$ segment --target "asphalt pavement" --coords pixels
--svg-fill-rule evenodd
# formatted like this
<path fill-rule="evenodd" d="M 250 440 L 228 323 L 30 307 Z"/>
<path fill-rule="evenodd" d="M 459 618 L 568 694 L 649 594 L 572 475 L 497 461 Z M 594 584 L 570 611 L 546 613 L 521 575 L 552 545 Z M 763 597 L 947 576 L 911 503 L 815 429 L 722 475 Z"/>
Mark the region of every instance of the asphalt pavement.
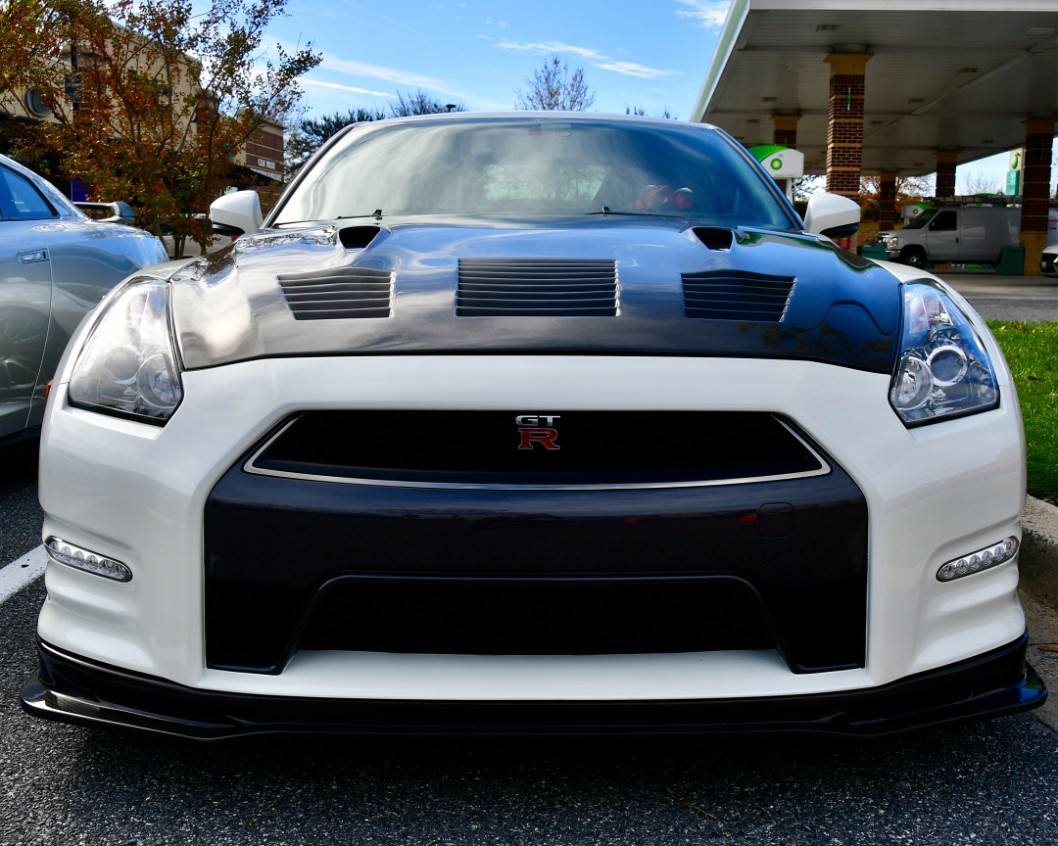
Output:
<path fill-rule="evenodd" d="M 1024 276 L 1000 276 L 992 272 L 985 272 L 941 269 L 932 271 L 961 293 L 981 315 L 987 319 L 1027 321 L 1058 321 L 1058 277 Z"/>

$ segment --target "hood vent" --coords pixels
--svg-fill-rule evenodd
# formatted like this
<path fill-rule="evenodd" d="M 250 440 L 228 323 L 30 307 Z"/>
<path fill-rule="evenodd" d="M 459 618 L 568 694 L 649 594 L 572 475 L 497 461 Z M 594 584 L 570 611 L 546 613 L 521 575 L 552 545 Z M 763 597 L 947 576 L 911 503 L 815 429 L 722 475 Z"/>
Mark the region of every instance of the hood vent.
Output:
<path fill-rule="evenodd" d="M 314 319 L 386 318 L 390 316 L 393 287 L 393 274 L 389 271 L 357 267 L 348 267 L 322 271 L 282 275 L 277 277 L 289 307 L 297 320 Z"/>
<path fill-rule="evenodd" d="M 718 251 L 728 250 L 732 247 L 734 235 L 730 229 L 711 227 L 695 227 L 693 230 L 694 235 L 707 247 L 711 250 Z"/>
<path fill-rule="evenodd" d="M 381 230 L 376 226 L 353 226 L 340 229 L 338 233 L 339 240 L 346 249 L 362 249 L 367 247 L 379 234 Z"/>
<path fill-rule="evenodd" d="M 686 317 L 749 322 L 780 322 L 784 316 L 794 284 L 793 278 L 725 270 L 682 274 Z"/>
<path fill-rule="evenodd" d="M 616 316 L 618 312 L 618 291 L 616 263 L 611 260 L 514 259 L 501 260 L 484 259 L 460 260 L 456 312 L 458 316 L 524 317 L 531 316 Z"/>

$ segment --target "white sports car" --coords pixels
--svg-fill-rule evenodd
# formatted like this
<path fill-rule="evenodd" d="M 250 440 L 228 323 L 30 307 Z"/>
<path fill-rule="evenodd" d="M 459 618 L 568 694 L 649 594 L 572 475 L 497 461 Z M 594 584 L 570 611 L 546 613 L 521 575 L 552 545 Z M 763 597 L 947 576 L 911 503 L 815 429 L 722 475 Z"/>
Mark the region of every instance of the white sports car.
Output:
<path fill-rule="evenodd" d="M 1026 661 L 1025 619 L 1015 591 L 1025 482 L 1021 419 L 1009 369 L 984 323 L 958 295 L 925 271 L 857 258 L 830 241 L 855 229 L 859 209 L 845 197 L 815 196 L 802 222 L 769 177 L 735 140 L 712 126 L 594 115 L 466 113 L 354 125 L 317 153 L 262 225 L 255 194 L 232 194 L 213 204 L 211 219 L 246 232 L 231 249 L 160 272 L 133 275 L 83 324 L 61 364 L 47 411 L 40 463 L 48 594 L 38 622 L 40 669 L 23 690 L 23 705 L 37 715 L 208 738 L 259 732 L 688 732 L 750 729 L 872 734 L 1031 709 L 1047 695 Z"/>

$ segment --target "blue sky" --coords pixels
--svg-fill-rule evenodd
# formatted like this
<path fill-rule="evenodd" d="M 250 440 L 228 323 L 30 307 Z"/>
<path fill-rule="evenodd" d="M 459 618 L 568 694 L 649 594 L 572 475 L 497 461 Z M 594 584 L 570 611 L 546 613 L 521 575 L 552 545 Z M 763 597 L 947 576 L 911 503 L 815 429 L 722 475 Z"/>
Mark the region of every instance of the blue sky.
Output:
<path fill-rule="evenodd" d="M 727 10 L 728 0 L 387 0 L 386 4 L 361 0 L 289 0 L 287 17 L 270 27 L 269 35 L 285 44 L 311 42 L 323 56 L 322 64 L 303 79 L 309 116 L 330 114 L 359 106 L 384 109 L 397 92 L 424 90 L 443 103 L 460 103 L 473 111 L 510 110 L 534 73 L 551 54 L 568 61 L 571 71 L 582 67 L 586 81 L 596 96 L 593 111 L 623 113 L 628 106 L 639 106 L 658 116 L 666 109 L 683 119 L 689 118 Z"/>
<path fill-rule="evenodd" d="M 306 116 L 323 116 L 360 107 L 385 110 L 398 92 L 413 93 L 421 89 L 443 103 L 459 103 L 472 111 L 510 110 L 533 75 L 551 55 L 558 55 L 573 70 L 580 68 L 596 98 L 592 111 L 624 114 L 627 107 L 639 107 L 658 117 L 667 110 L 680 119 L 689 119 L 728 10 L 728 0 L 385 0 L 289 0 L 286 17 L 270 26 L 268 37 L 288 47 L 311 42 L 324 61 L 303 79 Z M 1001 191 L 1007 166 L 1006 153 L 958 169 L 959 191 L 967 176 L 996 184 Z"/>

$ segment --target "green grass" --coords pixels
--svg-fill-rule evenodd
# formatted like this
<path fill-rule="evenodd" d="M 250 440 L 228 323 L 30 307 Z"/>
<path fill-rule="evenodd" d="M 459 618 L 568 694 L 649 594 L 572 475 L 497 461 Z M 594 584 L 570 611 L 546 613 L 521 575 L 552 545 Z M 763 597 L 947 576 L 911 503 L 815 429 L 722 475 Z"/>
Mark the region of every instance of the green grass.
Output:
<path fill-rule="evenodd" d="M 989 325 L 998 341 L 1013 373 L 1021 407 L 1026 437 L 1028 478 L 1027 488 L 1030 495 L 1058 503 L 1058 323 L 1026 323 L 1011 321 L 989 321 Z"/>

